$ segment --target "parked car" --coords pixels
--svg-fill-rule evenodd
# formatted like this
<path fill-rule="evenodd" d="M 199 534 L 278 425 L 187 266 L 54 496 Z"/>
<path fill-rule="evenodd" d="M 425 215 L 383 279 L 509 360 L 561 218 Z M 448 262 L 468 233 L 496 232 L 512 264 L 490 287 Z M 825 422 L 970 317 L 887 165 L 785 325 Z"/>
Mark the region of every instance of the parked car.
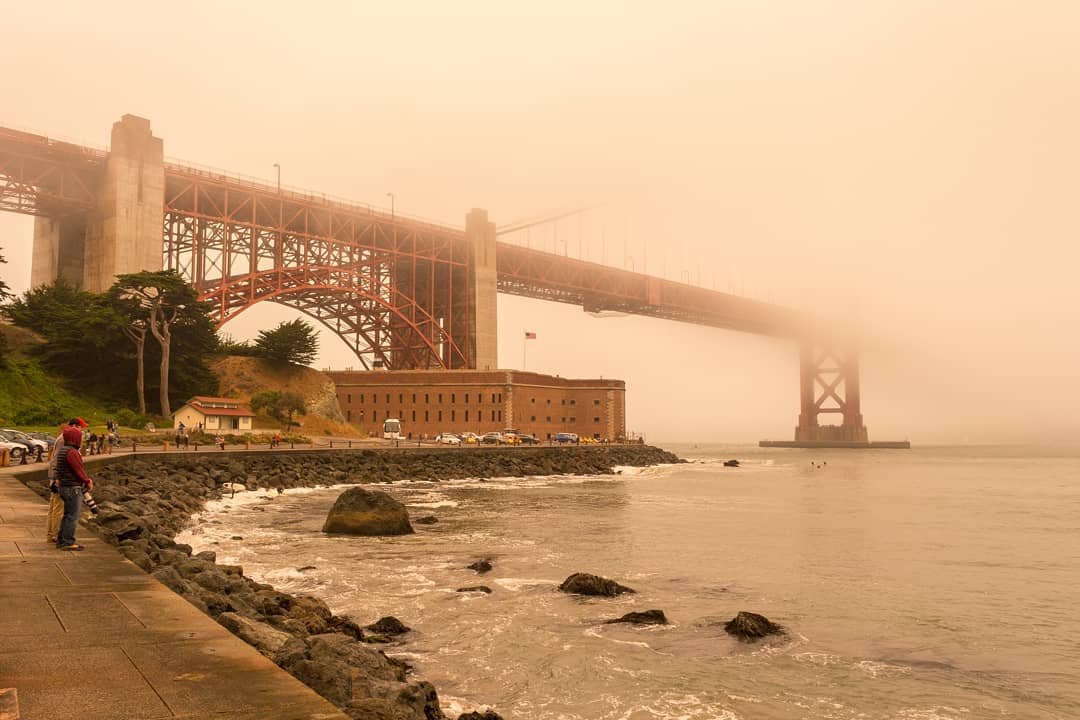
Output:
<path fill-rule="evenodd" d="M 18 443 L 22 445 L 26 448 L 30 455 L 40 462 L 48 452 L 48 445 L 43 441 L 37 440 L 19 431 L 11 429 L 0 429 L 0 438 L 10 442 Z"/>
<path fill-rule="evenodd" d="M 466 431 L 459 434 L 460 439 L 467 444 L 478 444 L 480 441 L 480 436 L 475 433 L 470 432 Z"/>
<path fill-rule="evenodd" d="M 580 441 L 578 435 L 574 433 L 564 432 L 555 433 L 554 441 L 558 443 L 571 443 L 576 444 Z"/>
<path fill-rule="evenodd" d="M 435 437 L 435 444 L 460 445 L 462 441 L 457 435 L 450 433 L 441 433 Z"/>
<path fill-rule="evenodd" d="M 517 443 L 524 445 L 535 445 L 540 443 L 539 439 L 532 435 L 526 434 L 518 434 L 517 437 Z"/>
<path fill-rule="evenodd" d="M 0 438 L 0 449 L 8 451 L 10 463 L 20 462 L 27 450 L 24 444 L 6 441 Z"/>
<path fill-rule="evenodd" d="M 43 441 L 47 443 L 50 453 L 57 437 L 48 433 L 38 432 L 25 433 L 35 439 Z"/>
<path fill-rule="evenodd" d="M 505 440 L 500 432 L 489 432 L 482 436 L 481 441 L 484 444 L 504 444 Z"/>

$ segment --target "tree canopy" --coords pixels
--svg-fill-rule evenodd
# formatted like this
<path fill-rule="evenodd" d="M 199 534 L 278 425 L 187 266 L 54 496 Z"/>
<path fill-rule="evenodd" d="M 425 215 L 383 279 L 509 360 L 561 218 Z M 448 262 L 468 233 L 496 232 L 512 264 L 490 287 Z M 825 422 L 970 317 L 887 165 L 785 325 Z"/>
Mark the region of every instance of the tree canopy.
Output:
<path fill-rule="evenodd" d="M 255 354 L 265 359 L 284 362 L 297 365 L 310 365 L 315 359 L 318 349 L 318 335 L 311 325 L 298 318 L 289 322 L 282 322 L 274 329 L 261 331 L 254 344 Z"/>
<path fill-rule="evenodd" d="M 303 399 L 299 394 L 291 392 L 269 391 L 262 391 L 251 396 L 250 405 L 255 412 L 262 412 L 286 424 L 286 428 L 293 426 L 293 418 L 294 414 L 306 415 L 306 406 Z"/>
<path fill-rule="evenodd" d="M 47 369 L 63 378 L 64 382 L 87 396 L 106 403 L 134 406 L 137 369 L 135 350 L 124 332 L 145 311 L 136 298 L 112 289 L 105 294 L 90 293 L 76 288 L 61 278 L 51 284 L 31 289 L 1 310 L 16 325 L 32 330 L 45 340 L 33 350 Z M 171 328 L 171 357 L 168 392 L 171 402 L 181 402 L 196 394 L 216 394 L 219 383 L 203 359 L 216 349 L 217 341 L 213 323 L 202 304 L 193 302 L 179 313 Z M 161 348 L 151 342 L 145 349 L 147 363 L 160 363 Z M 146 383 L 147 393 L 159 392 L 161 379 L 149 378 Z"/>

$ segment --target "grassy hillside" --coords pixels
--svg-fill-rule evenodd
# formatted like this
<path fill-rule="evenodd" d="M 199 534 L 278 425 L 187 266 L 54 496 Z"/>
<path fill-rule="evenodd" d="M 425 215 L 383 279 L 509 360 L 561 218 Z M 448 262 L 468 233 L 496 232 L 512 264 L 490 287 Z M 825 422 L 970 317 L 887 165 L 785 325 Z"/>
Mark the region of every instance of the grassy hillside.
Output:
<path fill-rule="evenodd" d="M 35 359 L 18 358 L 9 360 L 7 367 L 0 368 L 0 425 L 53 431 L 61 420 L 80 415 L 95 425 L 103 425 L 108 412 L 100 406 L 65 389 L 57 378 L 44 371 Z"/>

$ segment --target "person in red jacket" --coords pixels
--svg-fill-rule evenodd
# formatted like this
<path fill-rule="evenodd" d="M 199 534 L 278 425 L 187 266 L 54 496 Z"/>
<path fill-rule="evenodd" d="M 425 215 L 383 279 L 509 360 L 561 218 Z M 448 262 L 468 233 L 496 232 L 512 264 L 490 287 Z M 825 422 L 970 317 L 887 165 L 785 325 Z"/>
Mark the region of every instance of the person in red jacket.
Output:
<path fill-rule="evenodd" d="M 93 480 L 86 474 L 79 449 L 81 445 L 82 433 L 78 427 L 68 427 L 63 432 L 64 446 L 58 450 L 56 457 L 55 477 L 60 497 L 63 502 L 64 510 L 57 538 L 57 549 L 68 551 L 80 551 L 85 548 L 75 542 L 75 532 L 82 505 L 82 495 L 84 491 L 93 491 Z"/>

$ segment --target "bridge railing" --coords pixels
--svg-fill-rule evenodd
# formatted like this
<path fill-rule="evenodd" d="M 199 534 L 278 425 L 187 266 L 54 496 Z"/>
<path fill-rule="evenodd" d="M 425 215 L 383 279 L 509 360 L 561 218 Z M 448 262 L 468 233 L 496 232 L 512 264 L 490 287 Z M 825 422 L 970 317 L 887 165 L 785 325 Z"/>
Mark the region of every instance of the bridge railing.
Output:
<path fill-rule="evenodd" d="M 281 194 L 290 200 L 312 204 L 317 203 L 327 207 L 335 207 L 352 211 L 361 211 L 374 215 L 381 215 L 387 220 L 399 220 L 426 226 L 445 232 L 463 233 L 462 229 L 431 219 L 405 213 L 335 195 L 289 185 L 283 183 L 280 187 Z M 179 173 L 198 176 L 221 181 L 272 194 L 277 194 L 279 190 L 277 183 L 269 180 L 173 157 L 165 157 L 166 169 Z"/>

